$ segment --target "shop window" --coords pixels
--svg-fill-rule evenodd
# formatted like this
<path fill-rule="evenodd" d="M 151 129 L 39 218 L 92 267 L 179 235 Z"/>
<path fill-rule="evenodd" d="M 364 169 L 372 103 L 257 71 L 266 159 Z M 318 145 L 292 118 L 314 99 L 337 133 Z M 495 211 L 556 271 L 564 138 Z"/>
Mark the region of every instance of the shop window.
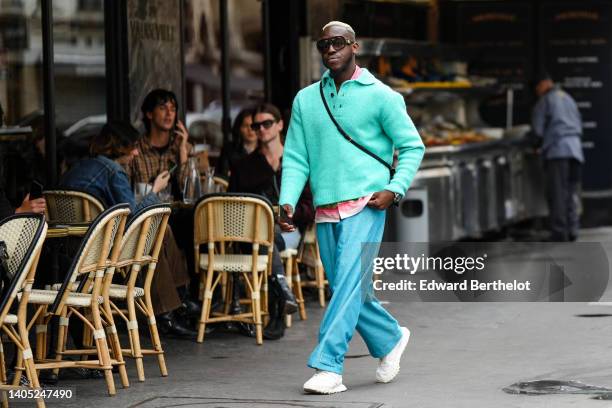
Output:
<path fill-rule="evenodd" d="M 78 3 L 78 9 L 81 11 L 102 11 L 103 9 L 103 5 L 102 0 L 79 0 Z"/>
<path fill-rule="evenodd" d="M 105 44 L 104 23 L 104 13 L 102 1 L 88 0 L 79 0 L 75 9 L 65 8 L 55 13 L 53 22 L 54 32 L 55 98 L 56 126 L 63 132 L 82 119 L 105 114 L 106 110 Z"/>
<path fill-rule="evenodd" d="M 0 3 L 0 104 L 4 112 L 5 125 L 15 125 L 27 115 L 42 108 L 42 45 L 40 12 L 34 7 L 26 6 L 25 2 L 19 1 L 5 1 Z"/>

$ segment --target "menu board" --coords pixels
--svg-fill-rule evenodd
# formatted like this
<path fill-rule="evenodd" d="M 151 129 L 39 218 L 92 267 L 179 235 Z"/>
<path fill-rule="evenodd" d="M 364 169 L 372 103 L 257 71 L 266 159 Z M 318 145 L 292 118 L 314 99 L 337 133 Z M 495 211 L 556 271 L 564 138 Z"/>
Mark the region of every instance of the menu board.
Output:
<path fill-rule="evenodd" d="M 507 2 L 479 1 L 459 4 L 457 31 L 459 44 L 467 48 L 469 55 L 469 75 L 497 78 L 500 84 L 514 89 L 514 124 L 529 123 L 532 101 L 532 95 L 528 80 L 532 76 L 533 68 L 532 62 L 534 50 L 533 43 L 533 7 L 527 2 L 517 1 Z M 506 98 L 505 94 L 495 96 L 483 102 L 480 110 L 484 121 L 494 126 L 506 126 Z"/>
<path fill-rule="evenodd" d="M 585 156 L 584 179 L 583 189 L 588 190 L 606 190 L 612 188 L 612 171 L 609 165 L 612 154 L 612 97 L 610 64 L 611 60 L 611 6 L 607 4 L 582 2 L 562 3 L 549 1 L 540 5 L 540 53 L 543 65 L 555 81 L 574 98 L 580 110 L 583 121 L 583 145 Z"/>

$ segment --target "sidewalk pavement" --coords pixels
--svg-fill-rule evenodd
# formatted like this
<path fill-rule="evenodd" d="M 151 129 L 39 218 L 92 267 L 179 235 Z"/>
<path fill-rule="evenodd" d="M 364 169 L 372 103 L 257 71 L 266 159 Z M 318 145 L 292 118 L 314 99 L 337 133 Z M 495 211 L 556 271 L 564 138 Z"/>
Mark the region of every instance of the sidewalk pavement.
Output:
<path fill-rule="evenodd" d="M 137 382 L 133 361 L 127 362 L 131 383 L 130 389 L 121 389 L 116 375 L 117 396 L 107 397 L 104 380 L 63 380 L 58 386 L 76 387 L 76 400 L 60 403 L 48 403 L 49 407 L 245 407 L 331 407 L 340 408 L 383 407 L 455 408 L 566 407 L 611 407 L 611 403 L 591 399 L 590 395 L 553 395 L 535 396 L 506 394 L 501 389 L 516 382 L 542 379 L 583 381 L 588 384 L 612 388 L 612 307 L 579 303 L 425 303 L 391 304 L 387 306 L 400 322 L 411 329 L 412 337 L 402 361 L 402 370 L 394 382 L 389 384 L 375 384 L 376 360 L 369 357 L 363 341 L 355 335 L 346 361 L 344 379 L 349 391 L 331 396 L 303 395 L 301 387 L 313 372 L 304 365 L 315 343 L 322 311 L 315 302 L 309 302 L 307 322 L 294 317 L 294 324 L 280 341 L 264 341 L 263 346 L 256 346 L 254 339 L 218 330 L 208 336 L 202 345 L 188 340 L 164 339 L 169 376 L 161 379 L 154 357 L 145 358 L 146 382 Z M 602 242 L 612 260 L 612 227 L 584 231 L 581 240 Z"/>

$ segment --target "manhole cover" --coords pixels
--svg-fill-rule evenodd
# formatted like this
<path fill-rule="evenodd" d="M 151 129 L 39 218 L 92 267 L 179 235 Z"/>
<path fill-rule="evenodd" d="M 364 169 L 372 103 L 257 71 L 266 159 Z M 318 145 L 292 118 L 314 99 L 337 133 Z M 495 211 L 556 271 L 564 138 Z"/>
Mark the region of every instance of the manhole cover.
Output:
<path fill-rule="evenodd" d="M 513 384 L 508 387 L 503 388 L 504 392 L 511 394 L 539 395 L 554 394 L 605 394 L 612 393 L 612 389 L 598 386 L 594 386 L 582 383 L 578 381 L 546 380 L 538 380 L 536 381 L 520 382 Z"/>
<path fill-rule="evenodd" d="M 183 408 L 200 407 L 229 408 L 314 408 L 384 408 L 384 403 L 366 402 L 345 402 L 323 401 L 279 400 L 247 399 L 223 398 L 183 397 L 158 396 L 130 406 L 129 408 L 168 408 L 179 407 Z"/>

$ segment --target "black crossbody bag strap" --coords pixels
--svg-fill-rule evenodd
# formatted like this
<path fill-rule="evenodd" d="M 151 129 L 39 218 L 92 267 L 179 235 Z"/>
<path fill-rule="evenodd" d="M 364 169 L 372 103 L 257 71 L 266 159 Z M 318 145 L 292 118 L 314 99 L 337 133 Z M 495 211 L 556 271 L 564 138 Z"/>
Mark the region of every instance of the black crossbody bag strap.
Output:
<path fill-rule="evenodd" d="M 352 139 L 344 130 L 339 124 L 334 117 L 331 112 L 325 98 L 324 94 L 322 80 L 320 83 L 320 95 L 326 110 L 330 118 L 341 135 L 349 142 L 362 151 L 370 156 L 375 159 L 382 164 L 389 170 L 391 179 L 396 171 L 393 167 L 384 160 L 375 154 Z"/>

